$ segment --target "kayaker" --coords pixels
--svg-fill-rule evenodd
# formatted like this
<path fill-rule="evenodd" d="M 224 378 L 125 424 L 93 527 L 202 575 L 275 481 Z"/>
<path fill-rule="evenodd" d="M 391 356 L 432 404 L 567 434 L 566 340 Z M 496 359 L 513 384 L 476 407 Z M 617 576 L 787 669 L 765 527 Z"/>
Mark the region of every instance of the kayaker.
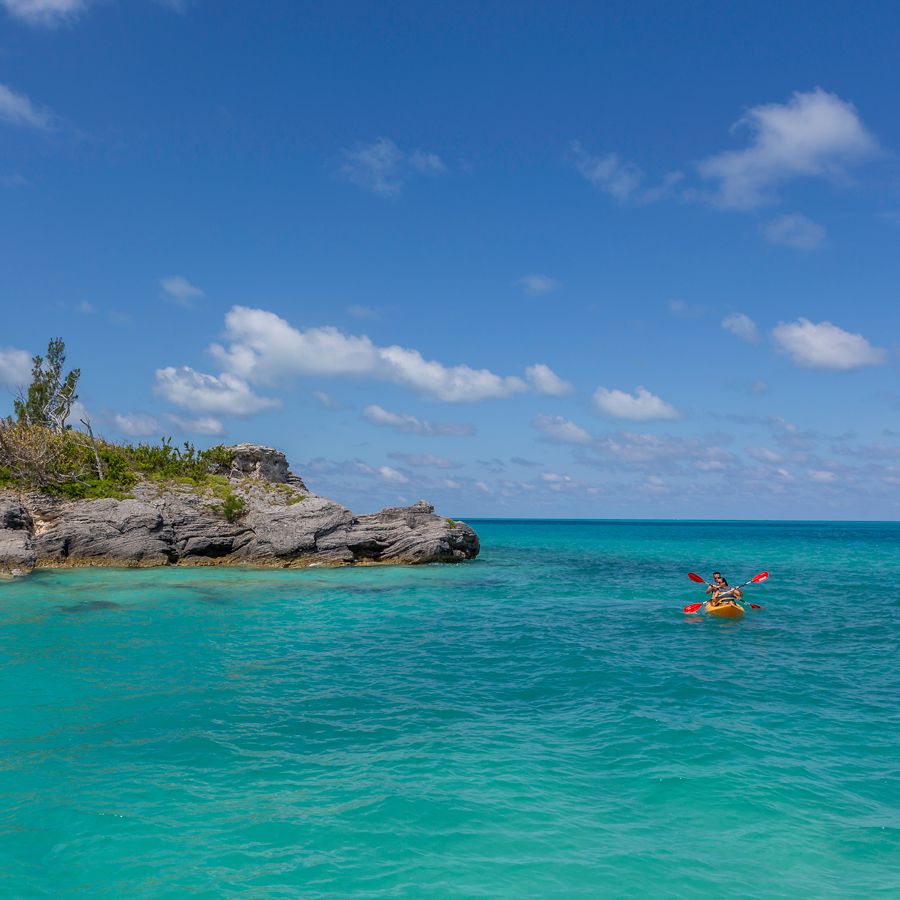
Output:
<path fill-rule="evenodd" d="M 713 605 L 730 601 L 734 603 L 742 598 L 743 594 L 740 587 L 730 589 L 726 580 L 720 572 L 713 572 L 713 582 L 707 588 L 706 593 L 712 594 L 711 599 Z"/>

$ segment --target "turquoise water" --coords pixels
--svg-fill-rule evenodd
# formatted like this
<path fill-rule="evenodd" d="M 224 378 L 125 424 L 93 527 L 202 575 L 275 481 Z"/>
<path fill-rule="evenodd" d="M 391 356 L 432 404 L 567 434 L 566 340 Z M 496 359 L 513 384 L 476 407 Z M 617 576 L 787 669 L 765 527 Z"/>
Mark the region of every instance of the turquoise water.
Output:
<path fill-rule="evenodd" d="M 478 562 L 457 566 L 287 571 L 194 570 L 45 572 L 0 587 L 0 896 L 68 897 L 525 896 L 897 896 L 900 873 L 900 684 L 898 680 L 900 525 L 743 523 L 504 522 L 475 522 L 485 548 Z M 749 596 L 767 608 L 736 622 L 684 616 L 680 607 L 703 595 L 684 575 L 717 567 L 734 583 L 767 568 L 773 577 Z"/>

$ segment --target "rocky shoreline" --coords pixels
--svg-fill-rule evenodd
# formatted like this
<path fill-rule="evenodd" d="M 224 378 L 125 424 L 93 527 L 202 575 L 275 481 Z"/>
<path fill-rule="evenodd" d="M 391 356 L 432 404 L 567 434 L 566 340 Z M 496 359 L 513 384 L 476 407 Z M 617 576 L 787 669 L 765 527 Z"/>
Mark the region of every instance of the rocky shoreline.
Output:
<path fill-rule="evenodd" d="M 227 518 L 213 493 L 193 485 L 144 481 L 135 486 L 130 498 L 66 501 L 39 494 L 0 490 L 0 574 L 24 574 L 35 568 L 100 566 L 131 567 L 220 565 L 293 568 L 369 564 L 414 564 L 462 561 L 476 557 L 480 549 L 479 538 L 469 525 L 436 515 L 432 506 L 423 501 L 408 507 L 389 508 L 375 514 L 358 516 L 338 503 L 312 493 L 298 476 L 292 473 L 282 452 L 257 445 L 237 445 L 227 477 L 230 491 L 244 502 L 239 513 Z"/>

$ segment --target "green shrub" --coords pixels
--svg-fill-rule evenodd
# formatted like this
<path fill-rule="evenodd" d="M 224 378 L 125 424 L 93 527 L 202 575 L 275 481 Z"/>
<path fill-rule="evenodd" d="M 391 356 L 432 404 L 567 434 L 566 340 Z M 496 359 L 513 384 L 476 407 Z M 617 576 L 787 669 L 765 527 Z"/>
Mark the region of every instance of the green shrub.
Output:
<path fill-rule="evenodd" d="M 229 522 L 234 522 L 246 512 L 246 501 L 240 496 L 230 493 L 224 500 L 219 509 L 224 518 Z"/>
<path fill-rule="evenodd" d="M 79 431 L 68 430 L 56 431 L 45 426 L 16 422 L 9 418 L 0 421 L 0 486 L 25 490 L 38 490 L 51 495 L 71 499 L 124 498 L 143 479 L 161 484 L 178 483 L 207 488 L 224 501 L 230 492 L 228 478 L 233 462 L 233 451 L 223 446 L 216 446 L 200 452 L 188 441 L 177 447 L 169 437 L 156 444 L 116 444 L 98 438 L 94 443 L 100 461 L 101 479 L 90 437 Z M 238 516 L 242 510 L 232 502 L 230 515 Z"/>

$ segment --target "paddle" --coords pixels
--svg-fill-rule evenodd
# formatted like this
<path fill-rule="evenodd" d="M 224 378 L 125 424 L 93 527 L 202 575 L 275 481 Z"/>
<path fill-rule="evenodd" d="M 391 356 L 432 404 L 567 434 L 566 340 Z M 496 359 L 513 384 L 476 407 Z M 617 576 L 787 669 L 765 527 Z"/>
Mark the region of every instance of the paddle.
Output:
<path fill-rule="evenodd" d="M 768 571 L 760 572 L 746 583 L 736 586 L 741 588 L 748 585 L 765 581 L 768 577 Z M 683 611 L 689 614 L 699 611 L 704 605 L 706 601 L 690 604 L 684 607 Z M 689 572 L 688 576 L 692 581 L 709 585 L 702 577 L 693 572 Z M 749 606 L 754 609 L 761 609 L 762 607 L 756 604 L 748 603 Z M 725 594 L 733 592 L 736 588 L 730 588 Z"/>

